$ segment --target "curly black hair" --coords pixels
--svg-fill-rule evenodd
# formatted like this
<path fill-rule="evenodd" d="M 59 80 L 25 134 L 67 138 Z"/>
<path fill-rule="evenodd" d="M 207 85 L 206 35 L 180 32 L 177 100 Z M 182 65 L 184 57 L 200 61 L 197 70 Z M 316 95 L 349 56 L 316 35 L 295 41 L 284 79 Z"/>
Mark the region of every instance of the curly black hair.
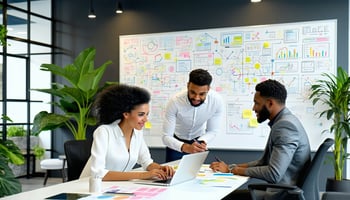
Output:
<path fill-rule="evenodd" d="M 192 70 L 189 75 L 189 82 L 193 83 L 194 84 L 199 86 L 203 86 L 208 85 L 209 87 L 212 81 L 212 77 L 208 71 L 203 69 L 194 69 L 196 70 Z"/>
<path fill-rule="evenodd" d="M 96 99 L 94 106 L 94 111 L 97 118 L 100 124 L 109 124 L 119 119 L 123 119 L 123 113 L 129 112 L 139 105 L 149 103 L 150 101 L 150 93 L 146 90 L 142 88 L 135 86 L 131 86 L 123 84 L 117 84 L 108 87 L 99 93 Z"/>
<path fill-rule="evenodd" d="M 277 81 L 275 80 L 269 79 L 267 80 L 262 82 L 256 85 L 255 90 L 258 92 L 260 92 L 260 96 L 266 97 L 268 98 L 272 98 L 276 100 L 281 104 L 284 105 L 287 97 L 287 92 L 284 85 Z"/>

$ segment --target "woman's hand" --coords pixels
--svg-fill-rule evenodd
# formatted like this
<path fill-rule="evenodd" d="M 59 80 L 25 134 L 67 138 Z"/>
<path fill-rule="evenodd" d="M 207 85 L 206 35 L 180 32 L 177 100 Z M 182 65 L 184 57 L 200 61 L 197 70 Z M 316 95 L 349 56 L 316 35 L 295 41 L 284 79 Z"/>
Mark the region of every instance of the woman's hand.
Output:
<path fill-rule="evenodd" d="M 166 174 L 168 178 L 173 177 L 173 176 L 175 172 L 173 168 L 174 167 L 168 166 L 160 166 L 161 170 L 163 170 Z"/>
<path fill-rule="evenodd" d="M 173 176 L 175 172 L 174 173 L 174 169 L 170 166 L 164 166 L 160 165 L 157 163 L 151 163 L 147 168 L 148 171 L 146 172 L 144 172 L 144 174 L 141 179 L 146 179 L 157 178 L 163 180 L 167 179 Z"/>
<path fill-rule="evenodd" d="M 161 169 L 152 169 L 149 171 L 143 172 L 141 178 L 142 179 L 151 179 L 155 178 L 163 180 L 167 179 L 168 177 L 166 173 L 166 172 Z"/>

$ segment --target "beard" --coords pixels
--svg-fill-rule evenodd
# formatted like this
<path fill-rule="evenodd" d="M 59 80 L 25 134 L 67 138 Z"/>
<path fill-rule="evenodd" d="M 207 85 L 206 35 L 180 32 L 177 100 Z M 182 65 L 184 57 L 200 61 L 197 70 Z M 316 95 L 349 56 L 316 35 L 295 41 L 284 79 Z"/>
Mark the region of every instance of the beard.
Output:
<path fill-rule="evenodd" d="M 258 116 L 259 116 L 257 119 L 258 123 L 261 123 L 268 119 L 270 115 L 270 113 L 266 107 L 267 106 L 263 106 L 262 110 L 258 112 Z"/>
<path fill-rule="evenodd" d="M 201 101 L 197 104 L 193 104 L 192 100 L 193 101 L 195 101 L 195 99 L 191 99 L 188 95 L 188 98 L 190 103 L 193 107 L 197 107 L 204 103 L 204 100 L 199 100 Z"/>

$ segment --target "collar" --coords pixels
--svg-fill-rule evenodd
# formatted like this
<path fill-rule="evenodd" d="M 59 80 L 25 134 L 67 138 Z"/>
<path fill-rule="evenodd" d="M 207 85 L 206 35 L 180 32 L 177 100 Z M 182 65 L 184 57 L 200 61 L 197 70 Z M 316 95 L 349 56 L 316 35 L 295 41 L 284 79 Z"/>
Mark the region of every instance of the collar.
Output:
<path fill-rule="evenodd" d="M 286 108 L 285 106 L 284 108 L 282 108 L 278 114 L 271 120 L 270 121 L 268 124 L 271 128 L 276 120 Z"/>

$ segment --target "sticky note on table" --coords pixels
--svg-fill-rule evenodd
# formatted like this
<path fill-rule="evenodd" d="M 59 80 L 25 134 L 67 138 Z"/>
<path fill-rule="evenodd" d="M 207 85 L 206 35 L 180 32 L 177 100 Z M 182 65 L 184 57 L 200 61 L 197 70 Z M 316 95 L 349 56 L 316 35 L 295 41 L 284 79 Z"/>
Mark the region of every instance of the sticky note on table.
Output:
<path fill-rule="evenodd" d="M 231 173 L 214 173 L 213 176 L 233 176 L 233 174 Z"/>

